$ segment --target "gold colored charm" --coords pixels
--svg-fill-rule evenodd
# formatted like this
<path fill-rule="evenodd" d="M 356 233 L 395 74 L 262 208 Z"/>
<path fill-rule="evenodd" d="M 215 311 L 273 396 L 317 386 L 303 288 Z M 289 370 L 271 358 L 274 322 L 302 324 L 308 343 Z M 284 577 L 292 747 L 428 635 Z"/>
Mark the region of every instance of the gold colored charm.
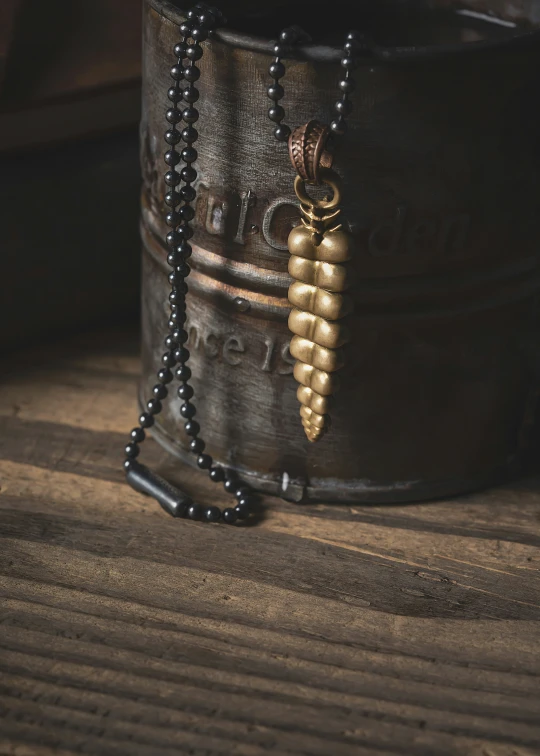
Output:
<path fill-rule="evenodd" d="M 297 396 L 301 404 L 300 414 L 307 438 L 311 441 L 317 441 L 329 427 L 328 409 L 331 396 L 337 389 L 337 381 L 333 373 L 343 366 L 343 354 L 341 348 L 349 339 L 348 328 L 340 321 L 352 308 L 352 299 L 344 293 L 350 283 L 350 274 L 345 263 L 351 258 L 353 250 L 352 236 L 343 229 L 339 220 L 340 211 L 341 189 L 339 177 L 329 168 L 321 168 L 319 172 L 321 182 L 329 185 L 333 191 L 333 199 L 317 200 L 307 194 L 304 180 L 300 175 L 295 178 L 295 190 L 301 205 L 301 225 L 292 230 L 288 239 L 288 248 L 290 253 L 289 272 L 295 281 L 290 286 L 288 296 L 293 308 L 289 317 L 289 328 L 294 335 L 291 341 L 290 352 L 297 361 L 294 368 L 294 376 L 299 385 Z"/>

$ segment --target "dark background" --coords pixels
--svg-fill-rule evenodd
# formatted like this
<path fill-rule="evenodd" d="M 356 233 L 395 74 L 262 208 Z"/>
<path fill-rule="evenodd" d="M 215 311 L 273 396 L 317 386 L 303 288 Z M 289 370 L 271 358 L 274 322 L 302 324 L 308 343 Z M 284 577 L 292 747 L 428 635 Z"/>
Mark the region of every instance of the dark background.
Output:
<path fill-rule="evenodd" d="M 138 200 L 139 196 L 138 123 L 140 115 L 141 0 L 0 0 L 0 221 L 2 250 L 0 260 L 0 348 L 5 351 L 106 322 L 111 324 L 138 318 L 139 271 Z"/>

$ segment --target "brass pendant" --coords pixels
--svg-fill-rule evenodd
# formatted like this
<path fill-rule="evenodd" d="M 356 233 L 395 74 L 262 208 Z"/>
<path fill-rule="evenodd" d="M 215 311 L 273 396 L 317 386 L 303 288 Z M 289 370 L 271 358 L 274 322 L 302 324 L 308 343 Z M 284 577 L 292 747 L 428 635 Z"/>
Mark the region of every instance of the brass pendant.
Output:
<path fill-rule="evenodd" d="M 294 376 L 300 385 L 297 392 L 302 422 L 307 438 L 314 443 L 328 430 L 330 420 L 328 412 L 331 396 L 337 389 L 337 380 L 334 373 L 344 365 L 342 346 L 349 340 L 347 329 L 342 320 L 352 309 L 352 299 L 344 293 L 350 283 L 350 276 L 345 263 L 352 258 L 353 242 L 351 234 L 344 230 L 340 221 L 341 183 L 337 174 L 329 168 L 320 168 L 318 174 L 321 183 L 329 185 L 333 192 L 333 198 L 321 200 L 311 198 L 307 193 L 305 180 L 299 174 L 295 180 L 295 191 L 301 204 L 301 224 L 292 230 L 288 239 L 288 248 L 291 255 L 288 268 L 294 281 L 289 288 L 288 297 L 293 308 L 289 317 L 289 328 L 294 335 L 291 341 L 290 352 L 295 359 Z"/>

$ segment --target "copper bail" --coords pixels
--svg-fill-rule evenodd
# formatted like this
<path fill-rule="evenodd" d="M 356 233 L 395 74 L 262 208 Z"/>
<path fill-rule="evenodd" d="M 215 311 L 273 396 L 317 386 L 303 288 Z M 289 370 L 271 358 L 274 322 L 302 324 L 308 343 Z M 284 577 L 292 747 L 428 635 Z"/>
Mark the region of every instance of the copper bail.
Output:
<path fill-rule="evenodd" d="M 331 168 L 333 160 L 333 154 L 325 147 L 330 133 L 329 127 L 315 120 L 312 120 L 293 131 L 289 139 L 289 155 L 294 168 L 300 178 L 306 182 L 317 185 L 321 183 L 319 172 L 321 168 Z"/>

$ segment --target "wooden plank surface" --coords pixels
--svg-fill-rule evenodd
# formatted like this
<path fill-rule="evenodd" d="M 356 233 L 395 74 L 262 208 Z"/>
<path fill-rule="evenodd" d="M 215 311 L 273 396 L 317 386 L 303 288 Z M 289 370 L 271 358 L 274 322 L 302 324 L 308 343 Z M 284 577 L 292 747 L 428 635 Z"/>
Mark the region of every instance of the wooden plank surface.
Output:
<path fill-rule="evenodd" d="M 3 0 L 0 4 L 0 56 L 4 47 L 9 52 L 7 74 L 0 104 L 0 109 L 13 108 L 26 108 L 42 101 L 85 93 L 138 81 L 141 73 L 142 0 L 94 0 L 90 3 L 85 0 L 49 0 L 45 3 L 34 0 Z M 39 66 L 34 65 L 36 60 L 41 61 Z"/>
<path fill-rule="evenodd" d="M 59 144 L 66 140 L 91 136 L 136 125 L 140 119 L 142 8 L 141 0 L 45 0 L 0 0 L 0 152 L 19 150 L 23 148 Z"/>
<path fill-rule="evenodd" d="M 37 349 L 34 343 L 2 366 L 0 393 L 0 590 L 2 595 L 0 641 L 0 753 L 15 756 L 218 754 L 253 756 L 265 753 L 334 756 L 373 754 L 465 754 L 473 756 L 527 756 L 540 753 L 539 555 L 540 533 L 540 480 L 536 478 L 456 500 L 405 506 L 304 506 L 266 499 L 260 518 L 253 527 L 214 526 L 174 520 L 123 484 L 121 450 L 136 415 L 135 390 L 138 372 L 137 335 L 116 332 L 81 336 L 58 347 Z M 182 471 L 185 487 L 203 502 L 220 496 L 195 472 Z M 142 458 L 165 471 L 172 465 L 151 441 Z"/>

